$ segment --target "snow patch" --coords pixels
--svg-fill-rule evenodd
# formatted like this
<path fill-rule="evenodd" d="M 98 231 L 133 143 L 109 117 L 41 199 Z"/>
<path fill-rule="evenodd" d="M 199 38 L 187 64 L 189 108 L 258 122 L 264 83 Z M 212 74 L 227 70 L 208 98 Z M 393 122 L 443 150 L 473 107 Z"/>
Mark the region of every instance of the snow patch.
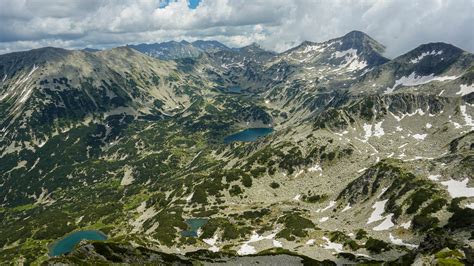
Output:
<path fill-rule="evenodd" d="M 389 235 L 390 241 L 394 244 L 408 247 L 413 248 L 417 248 L 418 246 L 418 245 L 406 243 L 404 243 L 402 239 L 398 239 L 396 238 L 390 233 Z"/>
<path fill-rule="evenodd" d="M 194 192 L 192 193 L 186 197 L 186 202 L 190 203 L 189 202 L 191 201 L 194 194 Z"/>
<path fill-rule="evenodd" d="M 328 217 L 322 217 L 320 220 L 319 218 L 319 222 L 325 222 L 330 218 Z"/>
<path fill-rule="evenodd" d="M 380 137 L 384 135 L 384 131 L 382 127 L 383 120 L 381 121 L 380 122 L 375 124 L 374 129 L 373 136 L 380 138 Z"/>
<path fill-rule="evenodd" d="M 375 231 L 380 231 L 387 230 L 394 226 L 394 223 L 392 221 L 393 214 L 387 214 L 389 215 L 385 216 L 384 221 L 380 224 L 372 229 Z"/>
<path fill-rule="evenodd" d="M 426 138 L 427 134 L 415 134 L 411 136 L 414 138 L 420 140 L 424 140 Z"/>
<path fill-rule="evenodd" d="M 338 253 L 344 252 L 343 251 L 343 245 L 338 243 L 331 242 L 327 237 L 322 237 L 323 240 L 327 242 L 323 245 L 320 245 L 325 249 L 330 249 L 334 250 Z"/>
<path fill-rule="evenodd" d="M 365 133 L 364 137 L 366 142 L 372 135 L 372 126 L 373 125 L 364 123 L 363 128 Z"/>
<path fill-rule="evenodd" d="M 439 181 L 439 177 L 440 179 L 441 175 L 429 175 L 427 178 L 430 180 L 435 181 Z"/>
<path fill-rule="evenodd" d="M 357 172 L 357 173 L 361 173 L 368 169 L 369 168 L 362 168 L 363 169 L 359 169 Z"/>
<path fill-rule="evenodd" d="M 322 171 L 322 168 L 317 164 L 309 168 L 308 169 L 309 172 Z"/>
<path fill-rule="evenodd" d="M 331 56 L 334 58 L 339 58 L 344 57 L 349 55 L 353 56 L 351 55 L 355 55 L 357 54 L 357 50 L 352 48 L 349 49 L 344 51 L 337 51 Z"/>
<path fill-rule="evenodd" d="M 264 236 L 259 235 L 254 231 L 251 236 L 249 240 L 245 242 L 244 243 L 237 252 L 239 256 L 240 255 L 248 255 L 257 253 L 255 247 L 251 246 L 250 243 L 252 243 L 260 241 L 265 239 L 272 240 L 273 240 L 276 235 L 276 233 L 273 233 L 269 235 L 264 237 Z"/>
<path fill-rule="evenodd" d="M 395 83 L 393 87 L 392 88 L 388 87 L 384 93 L 384 94 L 388 94 L 393 92 L 398 86 L 415 86 L 429 83 L 435 81 L 440 81 L 440 82 L 444 81 L 457 79 L 459 76 L 434 76 L 434 74 L 431 74 L 427 76 L 419 76 L 414 72 L 408 76 L 404 76 L 395 81 Z"/>
<path fill-rule="evenodd" d="M 466 107 L 465 105 L 461 105 L 460 108 L 461 113 L 463 116 L 465 121 L 465 125 L 467 126 L 474 127 L 474 121 L 472 117 L 466 111 Z"/>
<path fill-rule="evenodd" d="M 302 170 L 298 171 L 295 175 L 294 178 L 296 178 L 304 172 L 303 168 Z"/>
<path fill-rule="evenodd" d="M 345 206 L 345 208 L 340 212 L 344 212 L 352 208 L 349 203 Z"/>
<path fill-rule="evenodd" d="M 448 193 L 449 193 L 452 198 L 465 197 L 474 197 L 474 187 L 472 188 L 467 186 L 467 184 L 469 180 L 470 179 L 466 178 L 462 181 L 458 181 L 452 179 L 447 181 L 441 182 L 442 185 L 447 186 Z"/>
<path fill-rule="evenodd" d="M 439 51 L 434 50 L 430 52 L 423 52 L 422 54 L 415 58 L 410 60 L 411 61 L 409 62 L 414 64 L 419 62 L 425 57 L 430 55 L 434 56 L 436 55 L 440 55 L 444 52 L 442 51 L 443 50 Z"/>
<path fill-rule="evenodd" d="M 319 209 L 315 211 L 317 212 L 323 212 L 335 206 L 336 202 L 337 201 L 330 201 L 328 206 L 322 209 Z"/>
<path fill-rule="evenodd" d="M 79 224 L 82 220 L 84 217 L 85 216 L 81 216 L 77 218 L 75 222 L 77 224 Z"/>
<path fill-rule="evenodd" d="M 315 51 L 319 52 L 324 50 L 324 47 L 320 45 L 307 45 L 304 50 L 297 52 L 300 53 L 306 53 L 310 52 Z"/>
<path fill-rule="evenodd" d="M 321 175 L 323 174 L 321 166 L 318 164 L 315 165 L 309 168 L 308 169 L 309 172 L 319 172 L 319 176 L 323 176 Z"/>
<path fill-rule="evenodd" d="M 273 240 L 273 246 L 276 247 L 283 247 L 283 246 L 282 242 L 275 240 Z"/>
<path fill-rule="evenodd" d="M 463 96 L 474 92 L 474 83 L 470 85 L 465 84 L 461 84 L 460 87 L 460 91 L 455 94 Z"/>
<path fill-rule="evenodd" d="M 385 204 L 386 204 L 388 200 L 384 200 L 382 201 L 377 201 L 372 207 L 374 210 L 368 220 L 367 223 L 368 224 L 378 221 L 383 220 L 385 217 L 381 215 L 384 213 Z"/>
<path fill-rule="evenodd" d="M 331 56 L 334 58 L 339 58 L 344 57 L 344 61 L 347 62 L 341 67 L 347 67 L 348 70 L 353 71 L 363 69 L 367 67 L 367 62 L 360 59 L 357 55 L 357 50 L 352 48 L 349 49 L 344 51 L 337 51 Z"/>
<path fill-rule="evenodd" d="M 402 228 L 409 229 L 411 226 L 411 220 L 410 220 L 407 222 L 403 223 L 400 225 Z"/>
<path fill-rule="evenodd" d="M 217 240 L 217 234 L 216 234 L 212 237 L 214 238 L 203 239 L 203 243 L 204 242 L 209 245 L 210 245 L 209 249 L 207 249 L 213 252 L 217 252 L 221 249 L 220 248 L 216 246 Z"/>
<path fill-rule="evenodd" d="M 380 198 L 388 189 L 388 187 L 384 187 L 384 189 L 383 187 L 381 191 L 377 197 L 378 198 Z"/>

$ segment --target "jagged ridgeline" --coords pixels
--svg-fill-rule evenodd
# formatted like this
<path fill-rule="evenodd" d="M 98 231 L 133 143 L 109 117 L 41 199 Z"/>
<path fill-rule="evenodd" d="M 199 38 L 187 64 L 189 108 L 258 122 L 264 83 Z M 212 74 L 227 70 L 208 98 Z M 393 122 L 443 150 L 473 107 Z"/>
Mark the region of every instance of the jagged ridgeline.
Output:
<path fill-rule="evenodd" d="M 87 50 L 67 50 L 49 47 L 0 56 L 0 260 L 2 264 L 107 263 L 162 263 L 189 264 L 216 262 L 248 264 L 286 262 L 290 264 L 412 263 L 457 265 L 473 263 L 474 199 L 474 92 L 474 55 L 445 43 L 424 44 L 394 59 L 383 57 L 384 46 L 362 32 L 355 31 L 335 39 L 320 43 L 306 42 L 283 53 L 268 52 L 255 44 L 241 48 L 231 48 L 214 41 L 179 42 L 133 45 L 103 51 Z"/>

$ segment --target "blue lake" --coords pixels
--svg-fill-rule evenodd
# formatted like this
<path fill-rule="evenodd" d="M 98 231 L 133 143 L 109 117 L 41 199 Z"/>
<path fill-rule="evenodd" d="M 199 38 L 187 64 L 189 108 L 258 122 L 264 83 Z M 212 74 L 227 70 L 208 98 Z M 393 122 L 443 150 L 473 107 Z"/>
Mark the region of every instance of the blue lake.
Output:
<path fill-rule="evenodd" d="M 232 86 L 234 87 L 229 87 L 228 90 L 229 93 L 241 93 L 241 88 L 238 86 Z"/>
<path fill-rule="evenodd" d="M 229 143 L 237 141 L 250 142 L 256 141 L 259 137 L 262 137 L 270 134 L 274 131 L 273 130 L 272 128 L 250 128 L 239 132 L 235 134 L 230 135 L 224 138 L 224 143 Z"/>
<path fill-rule="evenodd" d="M 71 252 L 78 243 L 82 240 L 106 240 L 107 236 L 103 233 L 99 231 L 95 230 L 86 230 L 82 231 L 79 231 L 69 234 L 53 243 L 49 248 L 49 256 L 59 256 Z"/>
<path fill-rule="evenodd" d="M 194 219 L 188 219 L 184 222 L 188 225 L 188 229 L 181 232 L 181 235 L 185 237 L 196 237 L 198 236 L 197 232 L 199 228 L 206 224 L 208 220 L 206 219 L 201 218 L 198 218 Z"/>

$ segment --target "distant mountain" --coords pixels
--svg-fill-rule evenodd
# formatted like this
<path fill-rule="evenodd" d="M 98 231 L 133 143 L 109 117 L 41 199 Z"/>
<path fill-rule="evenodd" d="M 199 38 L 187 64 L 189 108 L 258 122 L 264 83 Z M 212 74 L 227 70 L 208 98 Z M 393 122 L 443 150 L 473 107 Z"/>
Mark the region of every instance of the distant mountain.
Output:
<path fill-rule="evenodd" d="M 193 46 L 202 50 L 209 53 L 212 53 L 224 50 L 228 50 L 232 49 L 223 44 L 217 41 L 212 41 L 199 40 L 192 42 L 192 44 Z"/>
<path fill-rule="evenodd" d="M 96 52 L 101 51 L 101 49 L 89 48 L 86 48 L 82 49 L 83 51 L 90 52 Z"/>
<path fill-rule="evenodd" d="M 367 69 L 384 63 L 389 60 L 381 55 L 384 50 L 384 46 L 373 39 L 364 33 L 357 31 L 352 31 L 344 36 L 321 43 L 306 42 L 281 54 L 279 60 L 284 60 L 292 64 L 306 65 L 308 67 L 325 65 L 334 69 L 338 69 L 341 71 L 357 71 Z"/>
<path fill-rule="evenodd" d="M 458 88 L 463 84 L 471 84 L 474 79 L 474 58 L 473 54 L 466 52 L 459 48 L 449 44 L 443 43 L 431 43 L 421 45 L 405 54 L 398 57 L 366 74 L 355 91 L 367 92 L 371 90 L 377 90 L 383 93 L 391 93 L 397 91 L 403 91 L 415 86 L 420 89 L 429 89 L 432 94 L 445 95 L 457 93 L 457 90 L 451 90 L 452 86 Z M 433 84 L 439 84 L 434 87 Z"/>
<path fill-rule="evenodd" d="M 183 58 L 194 58 L 199 56 L 204 52 L 212 53 L 223 50 L 229 50 L 230 48 L 221 43 L 217 41 L 206 41 L 200 40 L 192 43 L 185 41 L 178 42 L 174 41 L 159 43 L 147 44 L 129 45 L 127 46 L 131 48 L 153 57 L 168 60 Z"/>

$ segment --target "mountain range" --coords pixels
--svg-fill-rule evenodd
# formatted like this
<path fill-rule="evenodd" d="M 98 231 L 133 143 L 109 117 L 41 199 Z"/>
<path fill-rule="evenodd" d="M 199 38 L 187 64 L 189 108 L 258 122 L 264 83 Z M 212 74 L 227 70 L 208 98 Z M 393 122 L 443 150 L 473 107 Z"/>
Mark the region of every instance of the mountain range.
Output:
<path fill-rule="evenodd" d="M 268 51 L 255 44 L 240 48 L 230 48 L 216 41 L 175 42 L 133 45 L 105 50 L 68 50 L 50 47 L 0 55 L 0 261 L 9 264 L 152 263 L 197 264 L 221 263 L 314 264 L 319 265 L 376 263 L 457 265 L 474 263 L 473 241 L 474 221 L 474 54 L 445 43 L 423 44 L 393 59 L 384 57 L 384 46 L 363 32 L 353 31 L 341 37 L 319 43 L 307 41 L 282 53 Z M 55 248 L 72 233 L 95 229 L 108 237 L 106 241 L 83 241 L 67 252 L 54 254 Z"/>
<path fill-rule="evenodd" d="M 165 60 L 168 60 L 184 58 L 194 58 L 204 53 L 212 53 L 220 51 L 231 50 L 233 49 L 217 41 L 210 41 L 198 40 L 191 43 L 183 40 L 179 42 L 175 41 L 164 42 L 160 43 L 146 44 L 128 45 L 128 47 L 153 57 Z"/>

